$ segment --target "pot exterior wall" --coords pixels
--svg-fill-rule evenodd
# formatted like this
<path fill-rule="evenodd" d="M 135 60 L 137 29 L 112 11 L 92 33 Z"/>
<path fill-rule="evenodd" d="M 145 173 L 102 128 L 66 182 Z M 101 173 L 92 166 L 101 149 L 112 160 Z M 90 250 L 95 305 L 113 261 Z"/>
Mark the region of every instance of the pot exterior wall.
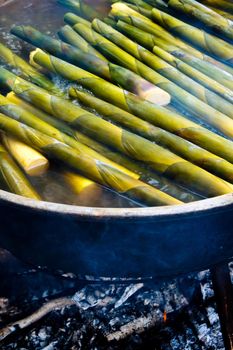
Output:
<path fill-rule="evenodd" d="M 35 265 L 46 266 L 51 269 L 60 269 L 78 274 L 111 277 L 145 277 L 152 276 L 161 277 L 171 276 L 197 270 L 204 269 L 233 256 L 232 222 L 233 212 L 233 204 L 226 208 L 200 212 L 170 215 L 167 217 L 156 215 L 145 218 L 137 217 L 131 218 L 82 217 L 82 215 L 53 213 L 25 207 L 15 204 L 0 201 L 0 214 L 1 220 L 0 245 L 25 261 Z"/>

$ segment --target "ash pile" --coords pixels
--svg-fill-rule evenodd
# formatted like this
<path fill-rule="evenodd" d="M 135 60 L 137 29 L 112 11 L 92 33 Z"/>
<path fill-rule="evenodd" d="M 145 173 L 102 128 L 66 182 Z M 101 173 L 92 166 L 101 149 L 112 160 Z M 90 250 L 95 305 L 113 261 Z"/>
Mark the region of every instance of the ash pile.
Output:
<path fill-rule="evenodd" d="M 21 350 L 73 350 L 86 349 L 90 350 L 115 349 L 197 350 L 224 350 L 223 342 L 211 279 L 209 270 L 200 273 L 161 282 L 153 279 L 128 281 L 103 279 L 93 281 L 81 280 L 72 275 L 59 273 L 52 275 L 44 269 L 32 269 L 21 263 L 6 251 L 0 250 L 0 342 L 2 350 L 16 349 Z M 233 264 L 230 264 L 231 276 L 233 281 Z"/>

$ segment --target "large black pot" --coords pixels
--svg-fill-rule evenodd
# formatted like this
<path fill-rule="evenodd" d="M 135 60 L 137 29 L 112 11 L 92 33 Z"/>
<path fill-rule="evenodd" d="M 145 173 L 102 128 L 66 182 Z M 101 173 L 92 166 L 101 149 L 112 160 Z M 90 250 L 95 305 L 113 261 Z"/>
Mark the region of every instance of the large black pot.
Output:
<path fill-rule="evenodd" d="M 141 276 L 169 276 L 195 270 L 200 270 L 233 257 L 233 231 L 232 227 L 233 209 L 233 195 L 227 195 L 216 198 L 179 206 L 150 208 L 120 209 L 108 209 L 77 207 L 72 206 L 32 201 L 0 190 L 0 245 L 12 252 L 23 260 L 38 265 L 45 265 L 52 269 L 62 269 L 84 275 L 136 277 Z M 4 17 L 3 26 L 0 35 L 9 31 L 9 26 L 16 23 L 23 23 L 43 26 L 43 30 L 52 30 L 59 27 L 62 23 L 62 15 L 66 10 L 56 4 L 56 0 L 19 0 L 10 2 L 7 6 L 0 7 L 0 22 Z M 6 1 L 0 0 L 0 5 Z"/>
<path fill-rule="evenodd" d="M 12 252 L 23 260 L 38 265 L 45 265 L 52 269 L 62 269 L 84 275 L 129 277 L 146 276 L 170 276 L 191 271 L 203 269 L 233 257 L 233 231 L 232 227 L 233 209 L 233 195 L 226 195 L 215 198 L 193 203 L 176 206 L 149 208 L 119 209 L 88 208 L 34 201 L 5 192 L 0 190 L 0 220 L 1 224 L 0 239 L 0 245 Z"/>

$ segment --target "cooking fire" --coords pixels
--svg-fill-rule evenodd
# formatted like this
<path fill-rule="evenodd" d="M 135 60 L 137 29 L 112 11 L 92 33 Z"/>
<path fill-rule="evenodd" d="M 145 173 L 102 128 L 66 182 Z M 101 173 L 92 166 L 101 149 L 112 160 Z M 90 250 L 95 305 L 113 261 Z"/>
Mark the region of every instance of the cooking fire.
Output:
<path fill-rule="evenodd" d="M 166 350 L 195 349 L 224 349 L 223 341 L 210 272 L 206 271 L 176 279 L 159 282 L 153 279 L 133 281 L 89 281 L 84 283 L 70 275 L 59 274 L 51 276 L 45 269 L 31 269 L 19 262 L 8 253 L 2 250 L 0 262 L 1 270 L 1 277 L 4 281 L 0 288 L 0 305 L 1 325 L 5 325 L 0 332 L 0 336 L 3 340 L 1 349 L 5 350 L 14 349 L 98 349 L 136 349 L 153 348 Z M 23 289 L 15 291 L 15 284 L 20 284 Z M 232 279 L 232 265 L 230 265 Z"/>

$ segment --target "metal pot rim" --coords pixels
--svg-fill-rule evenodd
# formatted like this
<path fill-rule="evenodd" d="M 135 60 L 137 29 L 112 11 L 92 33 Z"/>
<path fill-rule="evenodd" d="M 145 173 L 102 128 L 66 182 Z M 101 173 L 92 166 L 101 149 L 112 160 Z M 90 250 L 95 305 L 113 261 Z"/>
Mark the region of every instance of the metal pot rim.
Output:
<path fill-rule="evenodd" d="M 119 218 L 130 218 L 128 219 L 139 218 L 156 217 L 165 218 L 174 217 L 187 214 L 193 214 L 208 213 L 213 210 L 226 210 L 233 207 L 233 193 L 189 203 L 177 205 L 152 207 L 124 208 L 110 208 L 88 207 L 78 206 L 41 201 L 38 201 L 0 190 L 0 202 L 10 205 L 16 205 L 24 209 L 28 209 L 46 212 L 52 214 L 56 214 L 71 215 L 86 218 L 100 218 L 104 219 Z"/>

